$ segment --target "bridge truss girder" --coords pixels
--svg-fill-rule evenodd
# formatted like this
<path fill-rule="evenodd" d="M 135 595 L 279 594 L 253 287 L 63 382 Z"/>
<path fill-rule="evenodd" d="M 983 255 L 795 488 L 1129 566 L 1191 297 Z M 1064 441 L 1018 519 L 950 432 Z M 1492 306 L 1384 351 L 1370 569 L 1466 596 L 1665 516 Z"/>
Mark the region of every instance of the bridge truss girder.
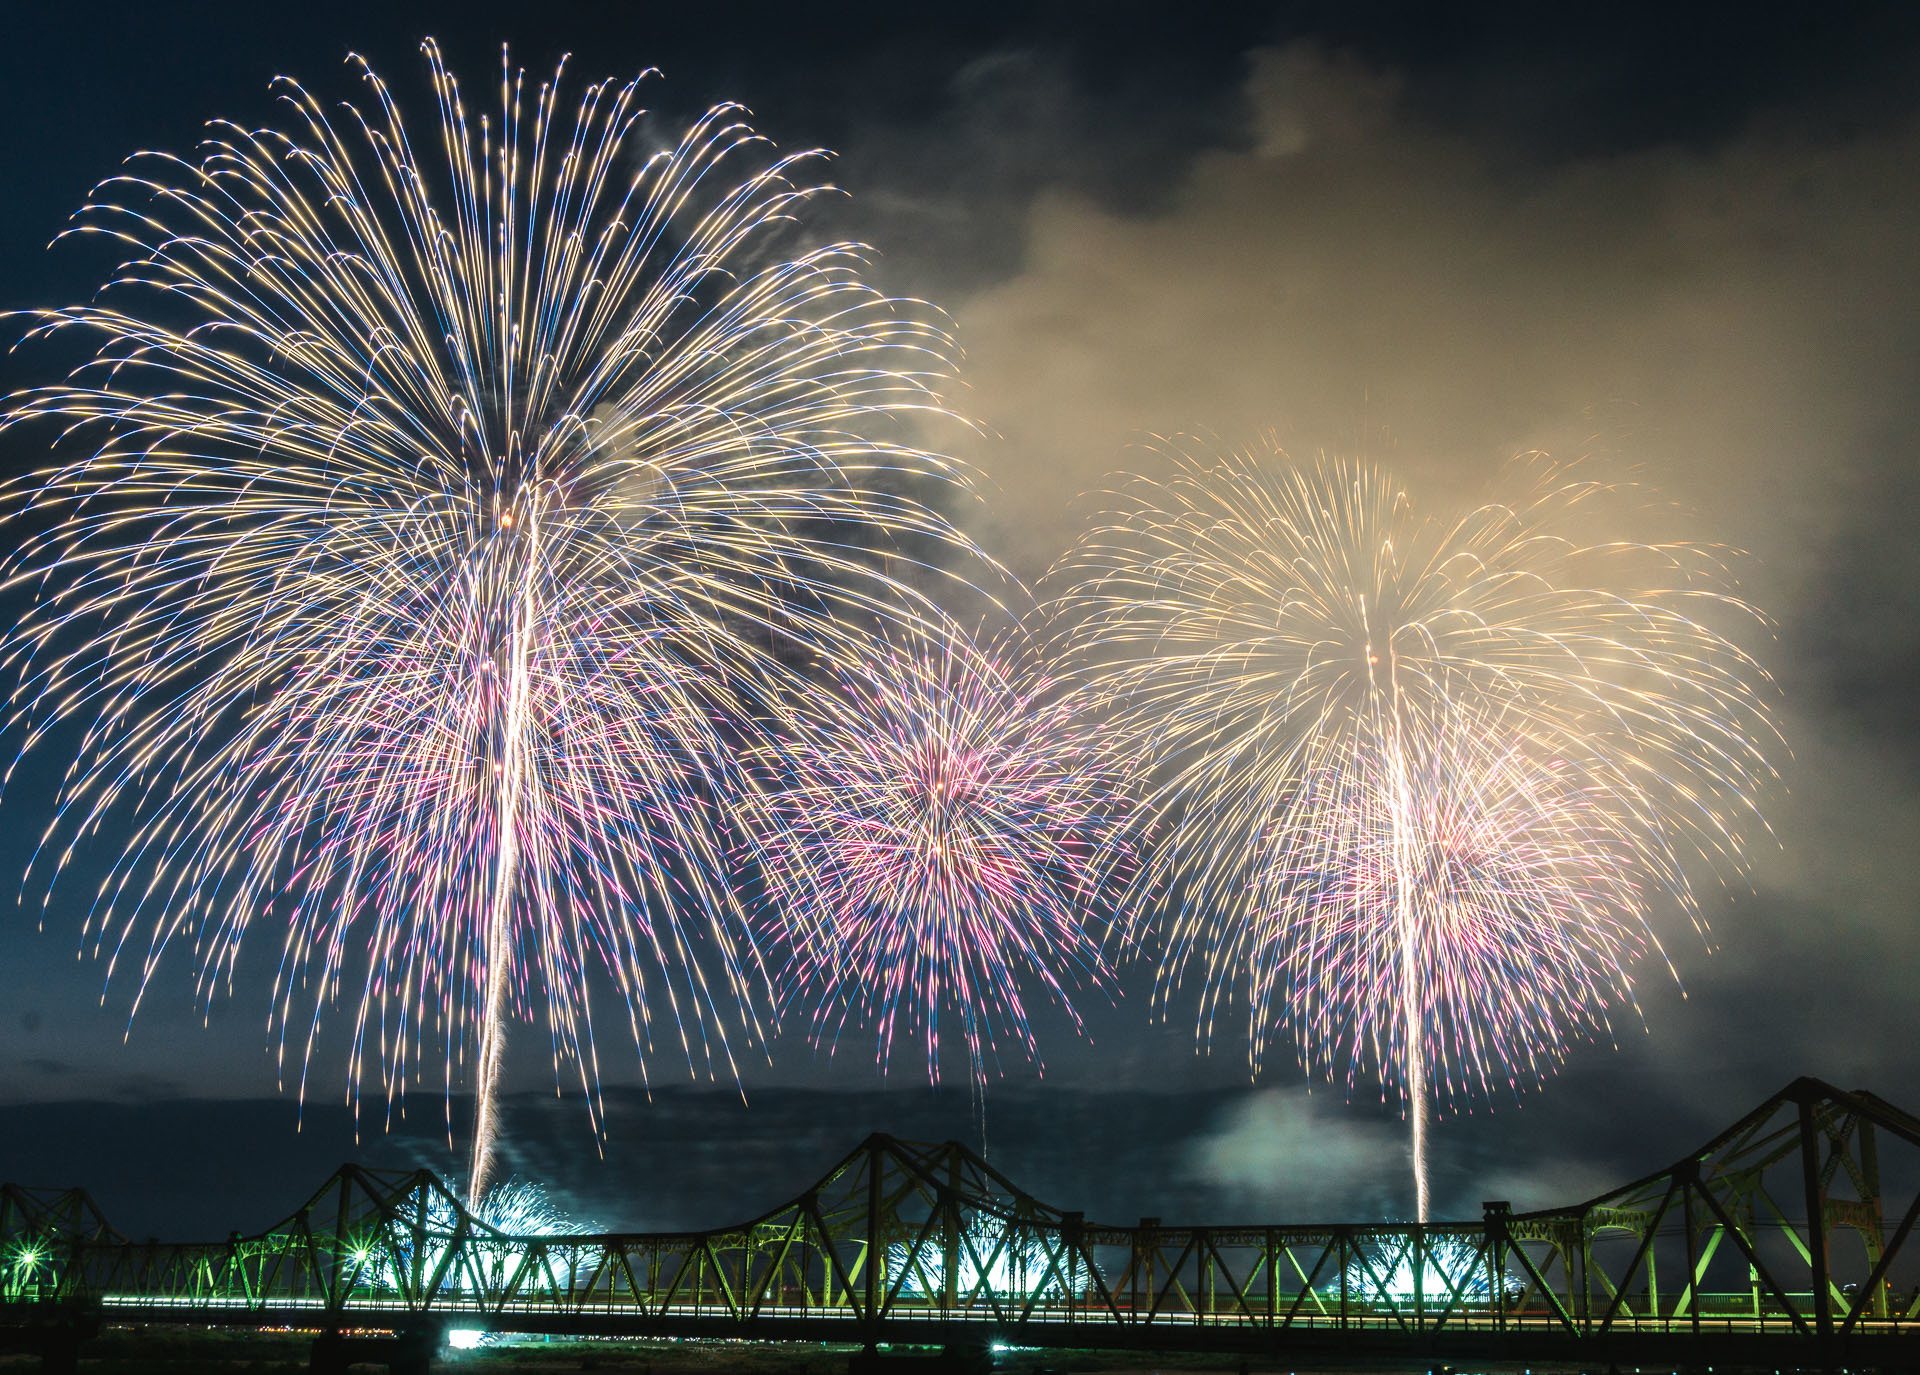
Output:
<path fill-rule="evenodd" d="M 1574 1207 L 1517 1214 L 1495 1203 L 1475 1222 L 1233 1226 L 1103 1225 L 1034 1199 L 965 1147 L 872 1136 L 791 1201 L 746 1223 L 701 1232 L 512 1238 L 471 1217 L 438 1177 L 344 1167 L 278 1228 L 210 1244 L 132 1243 L 111 1232 L 88 1201 L 59 1236 L 37 1221 L 58 1261 L 30 1307 L 97 1305 L 106 1318 L 421 1328 L 454 1325 L 528 1331 L 790 1336 L 865 1341 L 1005 1340 L 1026 1344 L 1259 1350 L 1296 1346 L 1523 1354 L 1624 1349 L 1688 1353 L 1760 1341 L 1777 1365 L 1782 1343 L 1813 1353 L 1796 1364 L 1852 1362 L 1915 1329 L 1920 1310 L 1898 1287 L 1917 1269 L 1911 1234 L 1920 1212 L 1920 1123 L 1874 1097 L 1801 1079 L 1669 1169 Z M 27 1218 L 25 1190 L 0 1194 L 0 1240 L 8 1217 Z"/>

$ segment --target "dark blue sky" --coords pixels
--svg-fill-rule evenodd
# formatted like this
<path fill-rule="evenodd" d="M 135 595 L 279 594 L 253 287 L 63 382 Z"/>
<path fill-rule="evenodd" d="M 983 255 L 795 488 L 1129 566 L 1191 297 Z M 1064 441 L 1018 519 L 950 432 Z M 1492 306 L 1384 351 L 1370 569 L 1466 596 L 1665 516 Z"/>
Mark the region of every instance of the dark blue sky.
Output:
<path fill-rule="evenodd" d="M 1472 1200 L 1505 1141 L 1580 1138 L 1564 1187 L 1655 1164 L 1800 1072 L 1919 1102 L 1914 828 L 1920 825 L 1920 615 L 1911 513 L 1920 503 L 1915 155 L 1920 22 L 1911 6 L 1492 5 L 1444 15 L 1416 5 L 347 5 L 15 7 L 0 54 L 0 308 L 61 303 L 86 294 L 105 266 L 92 248 L 43 249 L 89 188 L 136 147 L 187 148 L 206 116 L 270 119 L 269 78 L 286 72 L 327 97 L 354 94 L 345 52 L 365 52 L 410 106 L 424 103 L 417 41 L 432 32 L 471 82 L 494 70 L 502 40 L 536 73 L 570 51 L 576 78 L 663 67 L 660 101 L 674 115 L 737 98 L 779 143 L 836 148 L 837 224 L 877 245 L 881 281 L 951 309 L 968 353 L 969 404 L 992 428 L 968 455 L 991 480 L 981 536 L 1031 575 L 1072 538 L 1072 501 L 1147 432 L 1204 428 L 1236 441 L 1271 426 L 1302 450 L 1368 439 L 1428 482 L 1469 491 L 1510 451 L 1533 444 L 1599 445 L 1637 462 L 1756 560 L 1755 593 L 1779 623 L 1767 660 L 1783 684 L 1795 754 L 1755 893 L 1710 903 L 1711 941 L 1678 924 L 1664 933 L 1686 988 L 1645 970 L 1643 1020 L 1623 1012 L 1619 1047 L 1587 1047 L 1544 1090 L 1439 1134 L 1459 1198 Z M 0 1104 L 71 1103 L 0 1113 L 0 1178 L 82 1161 L 91 1175 L 115 1167 L 76 1145 L 148 1120 L 126 1105 L 274 1096 L 262 1034 L 270 945 L 202 1028 L 187 959 L 161 969 L 129 1042 L 121 1043 L 134 986 L 74 957 L 87 883 L 65 885 L 37 931 L 34 907 L 0 921 Z M 1146 1135 L 1207 1203 L 1296 1148 L 1282 1121 L 1319 1123 L 1332 1151 L 1373 1149 L 1379 1113 L 1321 1090 L 1306 1107 L 1288 1071 L 1246 1089 L 1238 1033 L 1197 1061 L 1187 1024 L 1151 1025 L 1138 970 L 1117 1006 L 1091 1008 L 1089 1046 L 1056 1019 L 1041 1027 L 1050 1083 L 1078 1093 L 1205 1090 L 1188 1112 L 1069 1113 L 1065 1136 L 1017 1113 L 1002 1142 L 1051 1179 L 1116 1130 Z M 891 1101 L 914 1123 L 967 1122 L 965 1092 L 929 1098 L 904 1057 L 889 1100 L 779 1095 L 793 1085 L 867 1095 L 877 1084 L 867 1047 L 851 1043 L 829 1064 L 793 1035 L 746 1068 L 747 1107 L 725 1086 L 700 1111 L 716 1132 L 771 1141 L 826 1125 L 853 1141 Z M 18 873 L 47 808 L 51 755 L 24 768 L 0 804 L 0 875 Z M 157 1110 L 153 1161 L 190 1158 L 192 1109 Z M 619 1122 L 600 1171 L 631 1170 L 642 1119 Z M 1644 1114 L 1659 1159 L 1591 1125 Z M 276 1153 L 289 1108 L 251 1107 L 246 1127 Z M 564 1115 L 527 1133 L 592 1151 L 584 1122 Z M 350 1132 L 327 1109 L 303 1138 L 353 1150 Z M 7 388 L 44 375 L 31 350 L 6 359 Z M 37 449 L 0 437 L 0 471 L 30 468 Z M 1360 1185 L 1325 1206 L 1383 1207 Z M 1013 1066 L 1007 1094 L 1036 1093 L 1030 1072 Z M 545 1077 L 537 1054 L 515 1076 L 529 1090 Z M 373 1132 L 359 1149 L 407 1152 Z M 612 1049 L 608 1080 L 635 1078 Z M 414 1121 L 441 1115 L 429 1092 Z"/>

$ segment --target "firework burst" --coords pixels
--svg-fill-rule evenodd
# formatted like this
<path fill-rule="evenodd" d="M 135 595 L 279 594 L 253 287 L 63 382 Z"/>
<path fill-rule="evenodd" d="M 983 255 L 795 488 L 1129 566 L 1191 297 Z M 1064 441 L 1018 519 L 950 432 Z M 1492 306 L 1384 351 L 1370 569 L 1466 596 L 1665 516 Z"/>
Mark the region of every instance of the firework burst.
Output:
<path fill-rule="evenodd" d="M 937 511 L 907 495 L 958 477 L 940 457 L 889 437 L 906 414 L 938 410 L 949 345 L 929 310 L 867 288 L 856 244 L 792 249 L 792 224 L 821 189 L 806 178 L 815 154 L 779 155 L 724 105 L 657 150 L 642 135 L 641 78 L 588 85 L 569 116 L 560 73 L 536 88 L 502 58 L 497 111 L 477 116 L 429 43 L 436 137 L 420 150 L 389 89 L 361 62 L 366 99 L 333 111 L 284 81 L 285 129 L 213 124 L 195 159 L 143 153 L 97 190 L 70 233 L 110 237 L 130 254 L 96 302 L 29 316 L 29 335 L 84 335 L 92 357 L 62 382 L 13 395 L 4 425 L 48 418 L 89 449 L 15 488 L 10 582 L 36 599 L 8 640 L 16 731 L 29 749 L 60 721 L 84 731 L 42 854 L 55 876 L 83 837 L 125 829 L 129 837 L 93 905 L 87 938 L 147 984 L 169 944 L 191 943 L 205 1000 L 229 984 L 248 933 L 265 925 L 282 948 L 273 1019 L 304 1090 L 323 1022 L 337 1009 L 349 1031 L 348 1099 L 376 1080 L 391 1109 L 411 1081 L 470 1082 L 478 1095 L 470 1196 L 485 1196 L 507 1024 L 544 1019 L 556 1078 L 575 1078 L 598 1114 L 591 984 L 604 979 L 646 1065 L 662 1037 L 708 1072 L 731 1072 L 728 1031 L 755 1033 L 763 978 L 727 870 L 731 817 L 755 804 L 738 756 L 774 748 L 807 684 L 789 665 L 847 644 L 850 624 L 921 616 L 912 588 L 876 571 L 890 542 L 958 539 Z"/>
<path fill-rule="evenodd" d="M 1018 652 L 977 648 L 957 632 L 895 644 L 877 658 L 838 673 L 838 696 L 809 728 L 802 745 L 767 772 L 769 895 L 790 943 L 791 984 L 812 1006 L 816 1034 L 836 1040 L 852 1017 L 872 1021 L 883 1070 L 897 1037 L 916 1034 L 924 1044 L 930 1078 L 940 1077 L 941 1018 L 956 1018 L 976 1090 L 1006 1039 L 1037 1064 L 1038 1052 L 1023 984 L 1035 984 L 1079 1025 L 1071 998 L 1078 988 L 1103 985 L 1110 972 L 1099 949 L 1109 881 L 1122 809 L 1114 770 L 1052 680 Z"/>
<path fill-rule="evenodd" d="M 1145 872 L 1178 883 L 1183 899 L 1168 919 L 1162 998 L 1195 966 L 1203 977 L 1199 1032 L 1208 1039 L 1225 1000 L 1250 1001 L 1249 1062 L 1257 1072 L 1274 1031 L 1291 1031 L 1304 1064 L 1353 1084 L 1365 1073 L 1400 1089 L 1412 1123 L 1418 1216 L 1427 1217 L 1426 1122 L 1429 1102 L 1539 1079 L 1559 1063 L 1571 1038 L 1605 1032 L 1608 1006 L 1632 999 L 1632 966 L 1657 945 L 1650 918 L 1673 904 L 1702 921 L 1689 861 L 1726 875 L 1741 871 L 1773 732 L 1766 675 L 1718 624 L 1758 619 L 1730 589 L 1722 559 L 1699 545 L 1583 541 L 1577 528 L 1620 492 L 1539 460 L 1525 498 L 1442 521 L 1421 515 L 1386 473 L 1354 462 L 1295 465 L 1274 453 L 1179 461 L 1168 482 L 1137 481 L 1062 566 L 1070 585 L 1057 604 L 1086 686 L 1154 776 L 1149 813 L 1163 817 L 1167 835 Z"/>
<path fill-rule="evenodd" d="M 529 1262 L 538 1238 L 592 1234 L 599 1224 L 567 1212 L 544 1186 L 530 1180 L 515 1178 L 494 1184 L 462 1214 L 450 1192 L 426 1191 L 417 1229 L 404 1225 L 377 1230 L 356 1239 L 344 1258 L 348 1286 L 403 1293 L 416 1276 L 440 1276 L 439 1283 L 451 1291 L 497 1289 L 511 1282 Z M 531 1263 L 561 1275 L 575 1272 L 574 1256 L 549 1251 Z"/>

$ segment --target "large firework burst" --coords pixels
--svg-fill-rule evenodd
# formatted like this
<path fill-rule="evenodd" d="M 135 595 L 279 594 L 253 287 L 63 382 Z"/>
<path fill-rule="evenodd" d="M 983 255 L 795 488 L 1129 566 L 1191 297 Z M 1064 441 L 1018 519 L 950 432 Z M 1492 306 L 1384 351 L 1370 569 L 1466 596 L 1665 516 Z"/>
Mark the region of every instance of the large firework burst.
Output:
<path fill-rule="evenodd" d="M 1363 1072 L 1400 1086 L 1412 1118 L 1418 1214 L 1427 1216 L 1426 1122 L 1429 1100 L 1539 1077 L 1558 1063 L 1570 1038 L 1605 1029 L 1608 1005 L 1631 998 L 1631 967 L 1655 942 L 1649 920 L 1668 904 L 1702 919 L 1688 861 L 1738 872 L 1772 738 L 1767 679 L 1726 628 L 1756 615 L 1734 595 L 1715 551 L 1686 543 L 1592 542 L 1576 531 L 1617 490 L 1539 461 L 1524 497 L 1445 520 L 1422 515 L 1384 471 L 1350 461 L 1295 465 L 1276 452 L 1180 458 L 1167 482 L 1136 481 L 1063 565 L 1069 584 L 1058 604 L 1089 689 L 1155 776 L 1150 809 L 1168 828 L 1147 872 L 1178 879 L 1162 995 L 1196 964 L 1204 977 L 1199 1030 L 1208 1037 L 1225 998 L 1250 1001 L 1249 1059 L 1257 1071 L 1274 1029 L 1291 1030 L 1304 1063 L 1353 1083 Z"/>
<path fill-rule="evenodd" d="M 941 458 L 888 437 L 898 416 L 937 407 L 948 342 L 927 309 L 866 287 L 858 245 L 791 246 L 813 154 L 778 155 L 725 105 L 657 148 L 641 132 L 640 79 L 590 84 L 569 117 L 559 74 L 536 88 L 502 58 L 497 114 L 476 117 L 429 42 L 438 138 L 418 152 L 395 99 L 362 62 L 367 99 L 330 113 L 301 87 L 284 81 L 285 129 L 213 124 L 195 159 L 143 153 L 95 192 L 71 232 L 112 237 L 131 253 L 95 302 L 31 315 L 30 334 L 87 336 L 92 356 L 62 382 L 13 395 L 3 424 L 51 418 L 89 450 L 15 486 L 10 584 L 37 598 L 8 640 L 17 727 L 29 748 L 56 722 L 86 723 L 45 852 L 57 870 L 86 835 L 127 835 L 89 918 L 89 938 L 148 979 L 169 943 L 191 941 L 205 998 L 229 982 L 248 932 L 266 925 L 284 949 L 273 1003 L 283 1059 L 292 1039 L 303 1091 L 326 1009 L 338 1007 L 350 1032 L 349 1098 L 375 1078 L 391 1105 L 436 1053 L 447 1089 L 464 1079 L 478 1094 L 470 1196 L 486 1191 L 507 1022 L 543 1016 L 555 1067 L 597 1101 L 591 982 L 605 978 L 645 1060 L 662 1035 L 708 1069 L 730 1064 L 726 1027 L 753 1029 L 757 962 L 729 884 L 725 820 L 753 802 L 739 755 L 773 748 L 805 682 L 788 665 L 847 639 L 846 625 L 918 616 L 912 589 L 875 571 L 888 540 L 952 537 L 942 517 L 904 493 L 956 476 Z"/>
<path fill-rule="evenodd" d="M 958 632 L 897 642 L 883 654 L 838 673 L 838 696 L 811 705 L 822 708 L 797 749 L 777 758 L 767 783 L 769 903 L 789 944 L 790 984 L 812 1007 L 816 1034 L 835 1040 L 851 1018 L 871 1020 L 883 1069 L 897 1036 L 918 1034 L 931 1078 L 940 1076 L 941 1018 L 956 1018 L 976 1090 L 1006 1039 L 1035 1062 L 1039 1058 L 1024 985 L 1032 984 L 1080 1023 L 1071 999 L 1077 987 L 1102 984 L 1109 971 L 1100 949 L 1122 807 L 1116 772 L 1053 679 L 1015 648 L 979 649 Z"/>

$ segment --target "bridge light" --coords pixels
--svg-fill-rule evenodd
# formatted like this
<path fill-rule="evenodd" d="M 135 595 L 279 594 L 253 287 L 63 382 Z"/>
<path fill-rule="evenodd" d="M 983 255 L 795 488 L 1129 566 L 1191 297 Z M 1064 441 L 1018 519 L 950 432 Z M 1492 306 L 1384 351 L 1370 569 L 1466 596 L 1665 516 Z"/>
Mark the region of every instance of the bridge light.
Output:
<path fill-rule="evenodd" d="M 483 1330 L 459 1328 L 449 1330 L 446 1335 L 447 1344 L 450 1349 L 459 1350 L 471 1350 L 481 1346 L 486 1335 Z"/>

